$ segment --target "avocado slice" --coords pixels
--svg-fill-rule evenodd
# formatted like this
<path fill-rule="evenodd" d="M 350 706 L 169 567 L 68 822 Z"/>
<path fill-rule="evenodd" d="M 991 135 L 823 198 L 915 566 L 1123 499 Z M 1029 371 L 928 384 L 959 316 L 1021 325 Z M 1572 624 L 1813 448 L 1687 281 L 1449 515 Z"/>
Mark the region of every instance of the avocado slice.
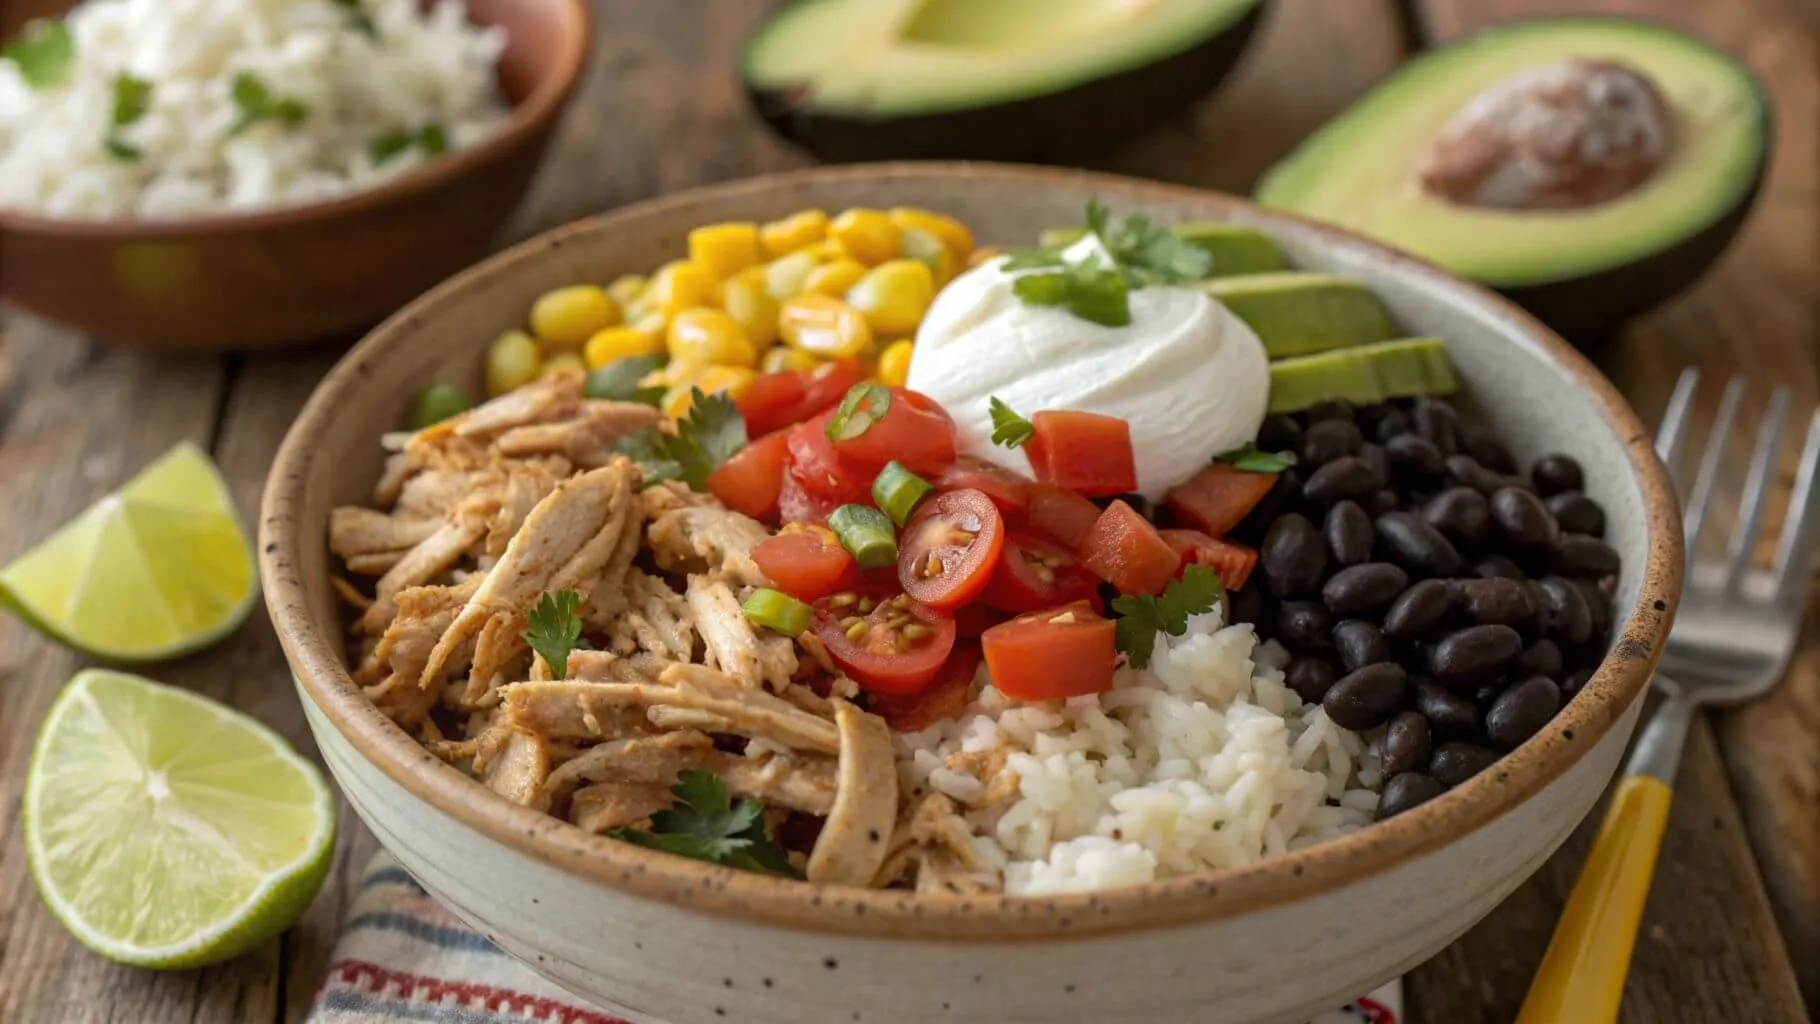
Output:
<path fill-rule="evenodd" d="M 1768 104 L 1762 87 L 1741 63 L 1700 40 L 1654 22 L 1606 16 L 1579 16 L 1515 22 L 1489 29 L 1416 58 L 1314 134 L 1266 175 L 1256 192 L 1260 203 L 1330 222 L 1377 238 L 1501 291 L 1571 338 L 1590 342 L 1663 301 L 1701 275 L 1735 234 L 1760 187 L 1771 143 Z M 1418 170 L 1440 132 L 1467 104 L 1497 84 L 1577 59 L 1619 64 L 1653 85 L 1669 115 L 1673 136 L 1652 173 L 1620 195 L 1576 207 L 1535 209 L 1464 205 L 1436 195 L 1421 182 Z"/>
<path fill-rule="evenodd" d="M 1203 288 L 1255 331 L 1270 358 L 1274 360 L 1387 340 L 1399 334 L 1381 300 L 1365 285 L 1343 277 L 1311 271 L 1280 271 L 1209 280 Z"/>
<path fill-rule="evenodd" d="M 1403 397 L 1450 394 L 1458 390 L 1458 381 L 1441 339 L 1432 337 L 1397 339 L 1271 362 L 1271 388 L 1268 407 L 1270 412 L 1292 412 L 1307 409 L 1325 400 L 1342 399 L 1358 404 L 1370 404 Z"/>
<path fill-rule="evenodd" d="M 1213 269 L 1208 277 L 1216 278 L 1288 269 L 1289 264 L 1274 240 L 1256 229 L 1219 222 L 1192 222 L 1172 227 L 1173 233 L 1209 253 L 1213 258 Z M 1063 248 L 1079 239 L 1084 234 L 1085 228 L 1046 229 L 1039 235 L 1039 245 L 1049 248 Z"/>
<path fill-rule="evenodd" d="M 1053 152 L 1102 149 L 1136 135 L 1188 107 L 1219 84 L 1241 55 L 1261 18 L 1261 0 L 856 0 L 796 0 L 764 21 L 746 42 L 741 70 L 751 101 L 776 131 L 824 159 L 837 161 L 900 158 L 1036 159 Z"/>

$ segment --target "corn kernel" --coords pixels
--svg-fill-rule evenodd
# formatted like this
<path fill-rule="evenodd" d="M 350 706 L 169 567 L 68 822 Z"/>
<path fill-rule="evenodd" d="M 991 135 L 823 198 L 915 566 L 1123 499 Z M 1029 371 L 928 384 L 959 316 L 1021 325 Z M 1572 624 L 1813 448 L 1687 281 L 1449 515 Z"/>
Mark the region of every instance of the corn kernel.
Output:
<path fill-rule="evenodd" d="M 779 327 L 783 339 L 792 346 L 822 359 L 835 359 L 861 355 L 870 347 L 873 339 L 871 329 L 863 316 L 840 299 L 818 294 L 804 294 L 785 302 L 780 313 Z"/>
<path fill-rule="evenodd" d="M 923 262 L 913 259 L 894 259 L 881 264 L 870 271 L 847 292 L 846 302 L 864 316 L 875 335 L 899 336 L 914 333 L 934 298 L 935 286 L 930 268 Z"/>
<path fill-rule="evenodd" d="M 833 238 L 827 238 L 821 241 L 805 247 L 797 252 L 809 254 L 819 262 L 827 262 L 838 259 L 849 258 L 847 253 L 838 240 Z"/>
<path fill-rule="evenodd" d="M 781 304 L 768 293 L 762 274 L 755 276 L 742 272 L 724 283 L 721 292 L 721 306 L 726 313 L 742 327 L 755 350 L 762 351 L 773 345 L 778 339 L 777 320 Z"/>
<path fill-rule="evenodd" d="M 953 279 L 958 262 L 949 249 L 931 233 L 918 228 L 906 228 L 903 233 L 904 256 L 924 263 L 930 268 L 937 290 Z"/>
<path fill-rule="evenodd" d="M 781 302 L 800 293 L 806 278 L 819 264 L 821 260 L 804 250 L 800 250 L 767 264 L 765 268 L 766 287 L 771 296 Z"/>
<path fill-rule="evenodd" d="M 803 281 L 801 293 L 827 295 L 835 297 L 841 297 L 867 274 L 866 266 L 852 259 L 843 257 L 814 268 Z"/>
<path fill-rule="evenodd" d="M 761 369 L 767 373 L 790 372 L 805 372 L 813 370 L 823 363 L 807 353 L 787 345 L 778 345 L 766 351 L 761 358 Z"/>
<path fill-rule="evenodd" d="M 582 356 L 573 351 L 563 351 L 544 359 L 539 374 L 539 379 L 548 379 L 560 376 L 585 376 L 588 368 L 584 362 Z"/>
<path fill-rule="evenodd" d="M 486 354 L 484 375 L 488 395 L 495 397 L 507 393 L 536 379 L 541 368 L 541 358 L 536 341 L 523 331 L 512 330 L 501 334 L 489 347 Z"/>
<path fill-rule="evenodd" d="M 689 260 L 703 267 L 717 279 L 724 279 L 741 270 L 759 264 L 762 258 L 757 225 L 751 222 L 729 222 L 698 227 L 688 234 Z"/>
<path fill-rule="evenodd" d="M 680 384 L 670 388 L 660 401 L 660 411 L 669 419 L 680 419 L 688 415 L 693 405 L 692 384 Z"/>
<path fill-rule="evenodd" d="M 754 369 L 748 367 L 716 365 L 705 368 L 697 377 L 696 384 L 705 394 L 724 393 L 731 399 L 738 400 L 750 390 L 757 374 Z"/>
<path fill-rule="evenodd" d="M 889 386 L 905 386 L 914 349 L 914 343 L 908 339 L 893 342 L 886 346 L 878 359 L 877 374 L 881 382 Z"/>
<path fill-rule="evenodd" d="M 703 266 L 690 260 L 677 260 L 666 264 L 653 275 L 644 297 L 652 308 L 670 316 L 690 308 L 710 305 L 713 299 L 715 280 L 712 274 Z"/>
<path fill-rule="evenodd" d="M 547 351 L 580 348 L 595 332 L 619 324 L 621 314 L 618 305 L 602 288 L 592 285 L 576 285 L 553 290 L 539 297 L 533 305 L 530 314 L 530 327 Z"/>
<path fill-rule="evenodd" d="M 669 351 L 672 361 L 686 366 L 703 367 L 714 364 L 750 367 L 757 366 L 758 350 L 748 338 L 743 327 L 724 311 L 708 308 L 696 308 L 681 311 L 670 321 L 667 337 Z"/>
<path fill-rule="evenodd" d="M 774 259 L 821 241 L 826 237 L 829 221 L 827 214 L 820 209 L 806 209 L 777 220 L 766 223 L 759 228 L 759 240 L 767 256 Z"/>
<path fill-rule="evenodd" d="M 952 217 L 924 209 L 907 207 L 894 207 L 887 211 L 888 218 L 902 229 L 923 231 L 938 239 L 952 255 L 957 265 L 965 263 L 975 247 L 975 240 L 969 228 L 960 221 Z"/>
<path fill-rule="evenodd" d="M 642 274 L 625 274 L 617 278 L 606 287 L 607 294 L 620 304 L 622 310 L 628 307 L 643 294 L 648 284 L 648 279 Z M 629 321 L 633 319 L 628 312 L 625 319 Z"/>
<path fill-rule="evenodd" d="M 901 229 L 881 210 L 854 208 L 843 212 L 830 223 L 829 234 L 849 257 L 869 266 L 878 264 L 901 255 L 902 249 Z"/>
<path fill-rule="evenodd" d="M 589 339 L 583 350 L 584 359 L 589 369 L 597 369 L 623 359 L 664 355 L 666 351 L 665 337 L 661 331 L 647 331 L 631 326 L 619 326 L 602 330 Z"/>

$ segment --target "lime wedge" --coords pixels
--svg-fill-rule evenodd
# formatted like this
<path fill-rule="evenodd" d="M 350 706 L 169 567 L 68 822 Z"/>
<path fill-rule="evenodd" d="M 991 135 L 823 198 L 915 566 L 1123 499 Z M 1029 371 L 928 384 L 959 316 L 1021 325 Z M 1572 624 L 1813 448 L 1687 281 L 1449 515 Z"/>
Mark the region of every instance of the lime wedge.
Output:
<path fill-rule="evenodd" d="M 259 592 L 251 552 L 224 481 L 205 453 L 184 442 L 153 463 L 117 492 L 104 498 L 0 572 L 0 603 L 10 606 L 35 628 L 82 652 L 118 662 L 142 662 L 176 656 L 208 645 L 239 626 L 255 603 Z"/>
<path fill-rule="evenodd" d="M 296 920 L 325 877 L 332 855 L 335 822 L 330 792 L 317 770 L 264 725 L 206 698 L 131 675 L 94 669 L 81 672 L 66 685 L 47 716 L 31 758 L 23 798 L 24 834 L 31 873 L 49 910 L 85 946 L 114 961 L 145 967 L 188 968 L 229 959 L 278 934 Z"/>

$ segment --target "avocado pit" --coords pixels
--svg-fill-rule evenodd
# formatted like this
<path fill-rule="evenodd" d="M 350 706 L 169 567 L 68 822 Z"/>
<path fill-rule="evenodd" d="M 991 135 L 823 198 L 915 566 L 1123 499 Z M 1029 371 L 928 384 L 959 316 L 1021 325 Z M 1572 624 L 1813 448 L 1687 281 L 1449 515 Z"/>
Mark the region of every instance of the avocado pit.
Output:
<path fill-rule="evenodd" d="M 1526 211 L 1585 208 L 1610 201 L 1640 186 L 1661 168 L 1675 145 L 1672 111 L 1655 84 L 1641 72 L 1617 61 L 1575 58 L 1513 72 L 1471 98 L 1442 128 L 1416 171 L 1422 189 L 1455 205 Z"/>

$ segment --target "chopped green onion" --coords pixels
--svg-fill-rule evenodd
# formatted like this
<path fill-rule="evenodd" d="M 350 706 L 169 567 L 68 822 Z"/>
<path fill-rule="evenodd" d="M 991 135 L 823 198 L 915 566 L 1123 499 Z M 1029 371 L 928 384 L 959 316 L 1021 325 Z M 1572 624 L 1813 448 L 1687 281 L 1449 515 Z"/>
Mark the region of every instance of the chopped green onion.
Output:
<path fill-rule="evenodd" d="M 896 561 L 898 552 L 892 523 L 884 514 L 870 507 L 849 503 L 836 508 L 827 521 L 844 548 L 851 553 L 861 568 L 868 570 L 892 564 Z"/>
<path fill-rule="evenodd" d="M 931 484 L 895 460 L 886 464 L 874 481 L 872 492 L 876 504 L 890 519 L 900 527 L 904 526 L 916 505 L 932 488 Z"/>
<path fill-rule="evenodd" d="M 744 602 L 743 609 L 748 618 L 760 625 L 786 636 L 798 636 L 809 627 L 812 611 L 809 605 L 777 590 L 766 588 L 757 588 Z"/>
<path fill-rule="evenodd" d="M 888 388 L 878 384 L 863 383 L 852 386 L 825 427 L 825 434 L 832 441 L 838 442 L 859 437 L 875 423 L 885 417 L 890 407 L 891 395 Z"/>
<path fill-rule="evenodd" d="M 472 401 L 463 391 L 448 384 L 436 384 L 427 387 L 417 393 L 412 402 L 408 418 L 409 427 L 413 430 L 421 430 L 466 411 L 472 407 Z"/>

